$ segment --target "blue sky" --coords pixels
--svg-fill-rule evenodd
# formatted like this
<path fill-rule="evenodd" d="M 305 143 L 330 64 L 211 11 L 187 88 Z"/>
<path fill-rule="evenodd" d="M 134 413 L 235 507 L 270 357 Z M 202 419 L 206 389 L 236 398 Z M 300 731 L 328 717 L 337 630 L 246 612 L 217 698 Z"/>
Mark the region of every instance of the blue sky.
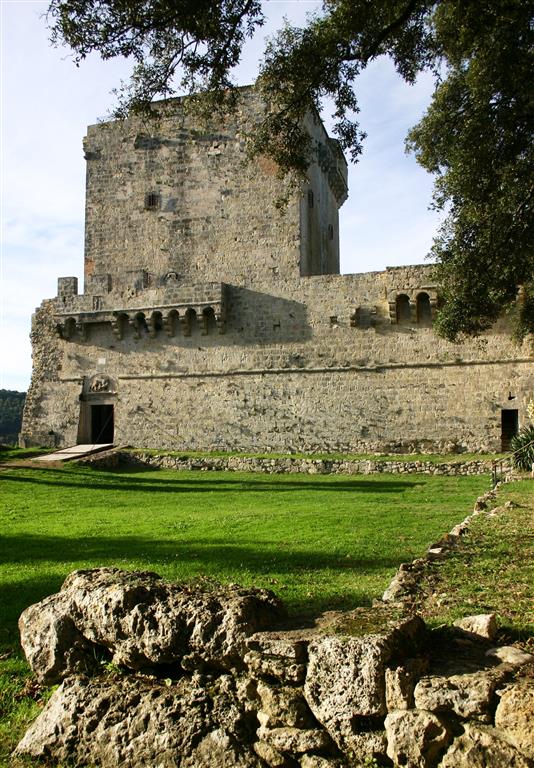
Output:
<path fill-rule="evenodd" d="M 26 390 L 31 375 L 30 316 L 43 299 L 55 296 L 58 276 L 77 275 L 82 282 L 85 166 L 81 142 L 87 126 L 108 114 L 113 103 L 112 88 L 130 72 L 125 61 L 102 62 L 96 55 L 77 68 L 69 58 L 68 51 L 50 48 L 44 16 L 48 4 L 39 0 L 0 0 L 1 50 L 0 216 L 1 220 L 0 305 L 0 388 Z M 357 90 L 361 108 L 360 121 L 368 136 L 361 161 L 349 171 L 349 198 L 341 210 L 341 248 L 342 272 L 361 272 L 424 261 L 439 219 L 429 208 L 433 179 L 404 153 L 404 138 L 409 128 L 419 120 L 429 102 L 433 86 L 431 78 L 425 76 L 412 88 L 401 81 L 387 60 L 379 60 L 369 67 L 359 80 Z M 253 82 L 264 38 L 280 26 L 284 15 L 295 23 L 303 22 L 307 12 L 321 7 L 319 2 L 304 0 L 266 0 L 264 5 L 269 21 L 247 47 L 234 79 L 240 84 Z M 329 118 L 327 109 L 323 116 L 328 126 Z"/>

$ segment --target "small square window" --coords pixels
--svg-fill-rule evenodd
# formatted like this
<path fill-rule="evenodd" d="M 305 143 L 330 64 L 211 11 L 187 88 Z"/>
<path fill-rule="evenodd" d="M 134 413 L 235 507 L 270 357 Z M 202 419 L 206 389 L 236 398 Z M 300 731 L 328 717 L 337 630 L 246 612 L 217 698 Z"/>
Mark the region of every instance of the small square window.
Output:
<path fill-rule="evenodd" d="M 145 210 L 156 210 L 160 208 L 160 195 L 155 192 L 150 192 L 145 195 Z"/>

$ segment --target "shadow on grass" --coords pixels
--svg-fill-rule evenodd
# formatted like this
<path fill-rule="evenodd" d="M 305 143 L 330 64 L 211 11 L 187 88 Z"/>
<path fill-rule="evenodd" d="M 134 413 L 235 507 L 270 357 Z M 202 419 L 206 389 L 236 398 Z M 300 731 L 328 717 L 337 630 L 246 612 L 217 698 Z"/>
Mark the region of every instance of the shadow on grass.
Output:
<path fill-rule="evenodd" d="M 369 572 L 398 566 L 403 556 L 410 556 L 398 549 L 393 557 L 374 557 L 370 558 L 348 557 L 344 554 L 328 552 L 322 553 L 307 549 L 289 550 L 255 540 L 234 544 L 223 538 L 205 542 L 201 540 L 153 539 L 133 536 L 107 537 L 100 535 L 70 538 L 25 534 L 18 536 L 1 536 L 0 559 L 4 564 L 11 563 L 22 566 L 26 563 L 50 562 L 65 563 L 82 561 L 113 564 L 122 560 L 146 562 L 146 567 L 154 568 L 159 563 L 166 565 L 176 560 L 186 563 L 193 563 L 222 572 L 250 569 L 259 574 L 267 574 L 275 571 L 290 574 L 296 571 L 318 571 L 330 568 L 337 570 L 358 570 Z"/>
<path fill-rule="evenodd" d="M 80 567 L 122 566 L 126 561 L 130 569 L 133 562 L 136 568 L 166 573 L 182 563 L 188 580 L 201 576 L 213 576 L 222 581 L 241 581 L 239 577 L 249 583 L 253 573 L 255 583 L 276 590 L 281 586 L 280 597 L 284 597 L 285 585 L 303 579 L 312 583 L 315 575 L 322 571 L 345 572 L 350 575 L 353 588 L 345 589 L 342 596 L 335 597 L 324 595 L 308 599 L 297 607 L 308 612 L 318 612 L 328 604 L 332 608 L 369 604 L 370 596 L 358 583 L 358 574 L 368 574 L 393 572 L 398 565 L 402 552 L 395 557 L 353 558 L 334 553 L 319 553 L 311 550 L 297 551 L 284 551 L 271 544 L 262 546 L 256 540 L 236 545 L 226 543 L 223 539 L 207 542 L 197 541 L 147 540 L 142 537 L 87 537 L 68 539 L 57 536 L 24 535 L 3 537 L 0 558 L 5 564 L 18 564 L 18 578 L 3 586 L 0 592 L 0 642 L 15 642 L 17 638 L 16 623 L 21 612 L 28 606 L 57 591 L 69 572 Z M 43 576 L 24 578 L 24 567 L 39 564 Z M 62 577 L 51 576 L 46 566 L 53 568 L 53 563 L 60 563 L 64 569 Z M 270 585 L 274 573 L 279 587 Z"/>
<path fill-rule="evenodd" d="M 150 476 L 150 478 L 135 476 L 140 473 L 145 474 L 146 470 L 122 472 L 100 472 L 95 477 L 91 472 L 67 469 L 10 467 L 8 472 L 0 472 L 0 481 L 77 488 L 90 486 L 95 489 L 121 491 L 139 491 L 153 493 L 199 492 L 227 492 L 232 489 L 262 492 L 310 491 L 363 492 L 380 494 L 387 493 L 397 493 L 421 484 L 421 480 L 412 481 L 389 478 L 371 479 L 334 476 L 327 480 L 318 477 L 313 479 L 306 475 L 295 479 L 285 476 L 274 476 L 229 477 L 227 473 L 217 473 L 218 477 L 208 476 L 204 473 L 199 473 L 197 478 L 179 476 L 175 478 Z"/>

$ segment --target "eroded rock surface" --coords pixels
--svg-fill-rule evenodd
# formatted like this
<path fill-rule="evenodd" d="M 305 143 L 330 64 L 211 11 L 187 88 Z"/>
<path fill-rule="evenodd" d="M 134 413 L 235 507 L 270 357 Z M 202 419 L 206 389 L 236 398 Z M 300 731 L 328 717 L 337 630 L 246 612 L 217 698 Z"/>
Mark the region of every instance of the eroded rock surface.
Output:
<path fill-rule="evenodd" d="M 24 611 L 19 622 L 22 646 L 33 671 L 41 681 L 58 682 L 74 672 L 87 672 L 94 660 L 96 648 L 109 656 L 114 664 L 136 670 L 177 663 L 185 670 L 193 670 L 202 664 L 224 669 L 242 664 L 245 639 L 258 630 L 270 626 L 284 614 L 281 602 L 269 591 L 234 587 L 206 590 L 165 583 L 157 574 L 142 572 L 132 573 L 110 568 L 99 569 L 75 571 L 65 581 L 59 593 Z"/>
<path fill-rule="evenodd" d="M 359 609 L 343 615 L 326 614 L 313 628 L 288 630 L 271 628 L 283 615 L 282 606 L 271 592 L 234 587 L 202 590 L 164 583 L 156 574 L 100 569 L 72 573 L 59 593 L 24 611 L 20 621 L 23 646 L 40 681 L 63 680 L 18 746 L 17 754 L 68 765 L 106 768 L 354 768 L 372 764 L 430 768 L 534 768 L 532 657 L 516 648 L 491 648 L 487 638 L 455 628 L 429 632 L 418 617 L 402 618 L 389 608 Z"/>
<path fill-rule="evenodd" d="M 467 723 L 463 734 L 454 741 L 441 762 L 440 768 L 532 768 L 533 763 L 524 755 L 517 751 L 514 747 L 504 740 L 491 728 L 484 729 Z"/>
<path fill-rule="evenodd" d="M 353 638 L 330 636 L 323 637 L 311 642 L 308 648 L 308 665 L 304 693 L 307 702 L 315 717 L 328 731 L 340 749 L 349 749 L 353 736 L 358 730 L 358 719 L 383 716 L 387 713 L 386 700 L 386 665 L 395 657 L 410 655 L 419 641 L 424 630 L 422 620 L 412 619 L 400 623 L 388 632 Z"/>
<path fill-rule="evenodd" d="M 385 728 L 387 736 L 387 754 L 393 761 L 395 765 L 406 766 L 413 768 L 430 768 L 438 763 L 439 758 L 452 739 L 451 733 L 446 724 L 440 717 L 430 712 L 415 710 L 390 712 L 385 721 Z"/>
<path fill-rule="evenodd" d="M 46 708 L 29 729 L 17 748 L 18 754 L 83 765 L 99 765 L 108 767 L 169 768 L 226 765 L 242 768 L 258 768 L 261 764 L 257 756 L 247 745 L 247 723 L 232 718 L 222 722 L 212 715 L 213 698 L 206 689 L 184 679 L 175 686 L 135 678 L 97 679 L 80 676 L 66 679 L 52 696 Z M 218 689 L 217 697 L 226 695 Z"/>
<path fill-rule="evenodd" d="M 534 675 L 511 684 L 500 692 L 500 700 L 495 713 L 495 725 L 503 733 L 504 737 L 520 750 L 523 754 L 534 761 Z"/>

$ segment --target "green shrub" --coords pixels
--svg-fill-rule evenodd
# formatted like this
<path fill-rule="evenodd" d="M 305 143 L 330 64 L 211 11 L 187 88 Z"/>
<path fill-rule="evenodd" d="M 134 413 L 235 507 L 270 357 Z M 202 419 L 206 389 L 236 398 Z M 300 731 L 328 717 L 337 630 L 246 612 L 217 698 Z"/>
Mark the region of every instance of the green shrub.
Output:
<path fill-rule="evenodd" d="M 518 469 L 529 470 L 534 462 L 534 424 L 521 429 L 518 434 L 512 438 L 510 446 L 514 456 L 514 464 Z"/>

